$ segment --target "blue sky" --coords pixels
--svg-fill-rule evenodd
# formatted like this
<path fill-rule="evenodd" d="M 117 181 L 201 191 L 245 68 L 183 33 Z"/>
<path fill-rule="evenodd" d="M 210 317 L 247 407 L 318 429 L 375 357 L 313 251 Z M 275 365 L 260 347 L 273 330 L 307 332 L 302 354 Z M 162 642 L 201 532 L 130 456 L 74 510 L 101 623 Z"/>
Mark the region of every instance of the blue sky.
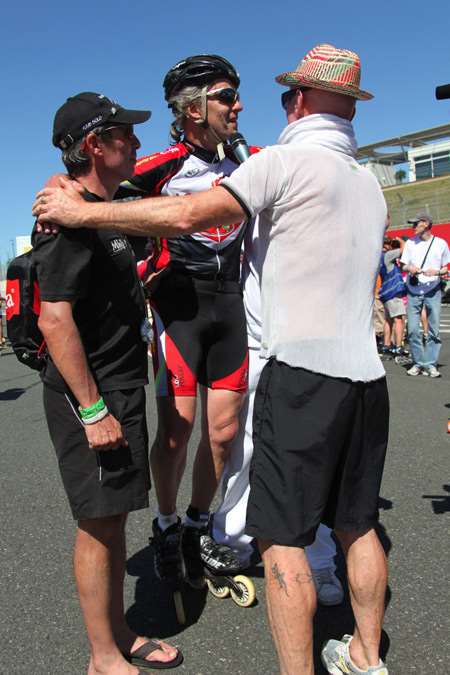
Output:
<path fill-rule="evenodd" d="M 434 86 L 450 82 L 450 4 L 441 0 L 430 2 L 345 1 L 285 2 L 209 2 L 134 0 L 126 4 L 110 0 L 79 0 L 75 3 L 47 0 L 36 3 L 3 2 L 0 33 L 3 91 L 1 107 L 3 160 L 1 164 L 2 208 L 0 232 L 0 263 L 11 254 L 11 239 L 30 232 L 32 225 L 30 210 L 34 195 L 48 175 L 61 170 L 59 151 L 51 146 L 51 130 L 54 113 L 69 95 L 88 90 L 102 92 L 128 107 L 151 108 L 153 118 L 139 129 L 143 155 L 167 147 L 170 115 L 163 98 L 161 85 L 165 72 L 178 60 L 190 54 L 208 52 L 222 54 L 236 65 L 242 77 L 241 96 L 245 108 L 240 118 L 240 129 L 250 143 L 273 144 L 286 122 L 279 101 L 282 88 L 274 82 L 274 75 L 294 67 L 309 48 L 322 41 L 359 52 L 363 63 L 362 87 L 375 94 L 374 101 L 359 104 L 355 127 L 360 145 L 424 128 L 450 122 L 450 101 L 434 101 Z"/>

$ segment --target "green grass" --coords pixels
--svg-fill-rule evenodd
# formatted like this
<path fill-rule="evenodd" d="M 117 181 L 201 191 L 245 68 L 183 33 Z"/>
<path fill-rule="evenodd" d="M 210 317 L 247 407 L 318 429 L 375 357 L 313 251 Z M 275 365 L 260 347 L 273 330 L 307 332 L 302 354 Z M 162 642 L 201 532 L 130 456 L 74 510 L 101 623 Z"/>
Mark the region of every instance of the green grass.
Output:
<path fill-rule="evenodd" d="M 391 228 L 395 229 L 408 226 L 406 221 L 417 213 L 424 210 L 430 214 L 434 223 L 450 222 L 450 176 L 442 177 L 397 185 L 384 188 L 383 191 L 391 218 Z"/>

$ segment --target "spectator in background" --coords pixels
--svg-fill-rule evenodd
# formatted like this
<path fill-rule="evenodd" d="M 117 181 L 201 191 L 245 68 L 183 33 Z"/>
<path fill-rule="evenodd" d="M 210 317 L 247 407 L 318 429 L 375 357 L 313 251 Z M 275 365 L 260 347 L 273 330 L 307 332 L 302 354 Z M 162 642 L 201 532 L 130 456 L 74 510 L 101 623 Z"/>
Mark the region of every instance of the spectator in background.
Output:
<path fill-rule="evenodd" d="M 440 376 L 437 366 L 441 344 L 439 332 L 441 301 L 442 294 L 441 287 L 441 277 L 447 273 L 447 267 L 450 257 L 448 245 L 444 240 L 431 234 L 432 220 L 428 213 L 421 212 L 408 222 L 412 224 L 415 231 L 415 236 L 407 241 L 401 256 L 401 261 L 404 270 L 408 273 L 407 285 L 408 303 L 407 315 L 408 321 L 408 337 L 413 363 L 412 367 L 407 371 L 409 376 L 416 376 L 420 374 L 436 378 Z M 424 307 L 428 318 L 428 338 L 424 346 L 420 333 L 420 317 Z"/>
<path fill-rule="evenodd" d="M 6 301 L 4 297 L 0 295 L 0 349 L 3 349 L 5 345 L 6 341 L 3 330 L 3 317 L 4 313 L 3 306 L 7 307 L 6 306 Z"/>
<path fill-rule="evenodd" d="M 376 280 L 374 302 L 373 318 L 375 335 L 376 335 L 377 347 L 379 353 L 383 353 L 382 352 L 384 341 L 384 325 L 385 321 L 384 314 L 384 307 L 382 302 L 379 297 L 379 292 L 381 285 L 381 277 L 379 273 Z"/>
<path fill-rule="evenodd" d="M 406 352 L 402 347 L 404 333 L 406 309 L 403 299 L 406 294 L 406 289 L 398 263 L 403 251 L 405 243 L 401 238 L 393 238 L 385 237 L 380 267 L 380 272 L 382 283 L 379 292 L 379 297 L 383 303 L 385 320 L 384 325 L 384 343 L 381 353 L 396 356 L 405 356 Z"/>

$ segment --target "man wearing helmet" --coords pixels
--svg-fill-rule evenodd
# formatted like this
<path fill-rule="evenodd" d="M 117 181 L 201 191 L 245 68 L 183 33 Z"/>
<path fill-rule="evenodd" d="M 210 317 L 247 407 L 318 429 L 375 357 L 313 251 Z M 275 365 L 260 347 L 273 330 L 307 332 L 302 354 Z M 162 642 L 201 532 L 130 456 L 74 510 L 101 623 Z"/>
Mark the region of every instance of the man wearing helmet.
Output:
<path fill-rule="evenodd" d="M 151 300 L 155 331 L 153 357 L 158 413 L 158 429 L 151 453 L 151 464 L 160 510 L 153 523 L 156 573 L 166 581 L 179 580 L 184 572 L 180 554 L 180 540 L 183 531 L 183 552 L 188 582 L 195 586 L 203 584 L 203 567 L 200 560 L 200 536 L 206 533 L 210 507 L 228 455 L 229 445 L 236 435 L 242 399 L 247 387 L 248 361 L 245 317 L 240 286 L 240 257 L 245 221 L 231 225 L 214 227 L 201 233 L 158 239 L 154 270 L 160 273 Z M 119 192 L 119 197 L 187 194 L 208 189 L 233 172 L 238 163 L 224 142 L 237 130 L 238 115 L 242 109 L 237 89 L 240 82 L 238 73 L 226 59 L 215 55 L 196 55 L 179 62 L 167 74 L 164 80 L 165 97 L 174 116 L 170 133 L 175 143 L 166 150 L 140 159 L 136 162 L 135 175 Z M 187 445 L 193 428 L 198 384 L 202 401 L 202 434 L 193 469 L 192 496 L 183 527 L 176 511 L 177 492 L 185 468 Z M 223 547 L 219 551 L 229 565 L 237 564 L 230 549 Z"/>

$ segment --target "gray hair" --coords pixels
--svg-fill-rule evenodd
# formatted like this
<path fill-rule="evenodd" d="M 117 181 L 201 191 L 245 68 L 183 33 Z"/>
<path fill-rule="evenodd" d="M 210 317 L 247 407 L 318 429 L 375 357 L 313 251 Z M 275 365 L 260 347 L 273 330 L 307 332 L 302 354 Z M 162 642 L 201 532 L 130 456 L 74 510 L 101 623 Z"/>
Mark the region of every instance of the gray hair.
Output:
<path fill-rule="evenodd" d="M 175 119 L 172 123 L 170 129 L 170 135 L 175 142 L 179 142 L 183 134 L 183 124 L 186 116 L 185 111 L 189 104 L 195 101 L 204 99 L 205 87 L 186 86 L 168 99 L 168 104 L 171 109 Z"/>
<path fill-rule="evenodd" d="M 69 175 L 75 177 L 85 175 L 88 173 L 92 165 L 91 157 L 83 151 L 83 145 L 85 137 L 76 141 L 62 152 L 62 160 L 66 168 Z M 99 126 L 89 131 L 93 133 L 99 135 L 103 132 L 105 127 Z"/>

